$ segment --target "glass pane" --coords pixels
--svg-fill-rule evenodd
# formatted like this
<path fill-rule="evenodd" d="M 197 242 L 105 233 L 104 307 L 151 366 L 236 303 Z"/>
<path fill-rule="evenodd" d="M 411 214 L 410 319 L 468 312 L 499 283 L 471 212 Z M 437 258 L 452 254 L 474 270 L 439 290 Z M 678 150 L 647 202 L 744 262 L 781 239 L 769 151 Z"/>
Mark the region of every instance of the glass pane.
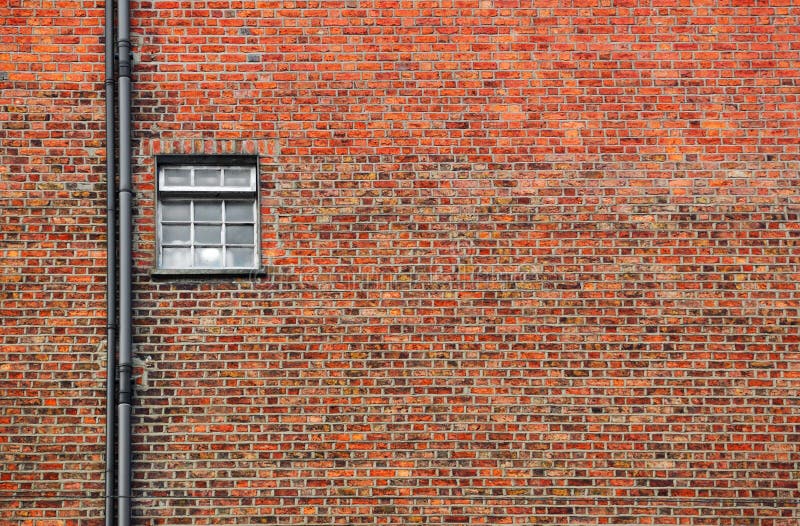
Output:
<path fill-rule="evenodd" d="M 164 168 L 164 186 L 182 186 L 186 187 L 190 186 L 190 169 L 186 168 Z"/>
<path fill-rule="evenodd" d="M 210 221 L 221 222 L 222 216 L 221 202 L 207 201 L 197 201 L 194 206 L 195 210 L 195 221 Z"/>
<path fill-rule="evenodd" d="M 162 204 L 162 221 L 190 221 L 190 205 L 189 201 L 164 201 Z"/>
<path fill-rule="evenodd" d="M 195 186 L 220 186 L 220 169 L 208 169 L 205 168 L 201 169 L 195 169 Z"/>
<path fill-rule="evenodd" d="M 226 220 L 230 222 L 236 221 L 249 222 L 253 222 L 253 201 L 226 201 Z"/>
<path fill-rule="evenodd" d="M 164 225 L 162 228 L 162 243 L 167 244 L 189 244 L 191 241 L 191 236 L 190 227 L 188 224 L 182 225 Z"/>
<path fill-rule="evenodd" d="M 195 250 L 195 266 L 202 268 L 218 268 L 222 266 L 222 249 L 217 247 L 197 247 Z"/>
<path fill-rule="evenodd" d="M 253 170 L 248 168 L 225 168 L 225 180 L 224 185 L 227 187 L 238 187 L 251 188 L 252 180 L 251 174 L 253 173 Z"/>
<path fill-rule="evenodd" d="M 252 225 L 229 225 L 226 229 L 226 244 L 254 244 L 254 229 Z"/>
<path fill-rule="evenodd" d="M 221 237 L 222 227 L 219 225 L 195 225 L 195 243 L 200 244 L 221 244 L 222 240 Z"/>
<path fill-rule="evenodd" d="M 162 253 L 162 260 L 161 264 L 163 268 L 191 268 L 191 248 L 182 248 L 164 247 Z"/>
<path fill-rule="evenodd" d="M 253 267 L 254 255 L 254 248 L 240 248 L 228 248 L 226 252 L 226 267 Z"/>

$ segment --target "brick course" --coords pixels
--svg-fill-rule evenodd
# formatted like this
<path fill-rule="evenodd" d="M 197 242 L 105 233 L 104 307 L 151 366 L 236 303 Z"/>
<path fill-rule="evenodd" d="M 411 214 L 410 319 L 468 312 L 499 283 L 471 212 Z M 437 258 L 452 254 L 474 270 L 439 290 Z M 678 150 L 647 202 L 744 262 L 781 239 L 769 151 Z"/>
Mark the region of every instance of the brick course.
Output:
<path fill-rule="evenodd" d="M 133 3 L 135 236 L 134 331 L 137 381 L 134 408 L 134 524 L 628 524 L 798 525 L 800 340 L 798 306 L 800 216 L 800 9 L 791 2 L 532 2 L 517 0 L 402 0 L 248 1 L 159 0 Z M 3 337 L 3 387 L 0 496 L 14 503 L 0 517 L 10 523 L 48 519 L 87 524 L 101 523 L 104 323 L 102 68 L 102 5 L 86 1 L 0 8 L 0 106 L 3 201 Z M 155 161 L 158 154 L 258 154 L 261 183 L 263 276 L 175 279 L 155 276 Z M 42 492 L 81 494 L 56 506 Z"/>

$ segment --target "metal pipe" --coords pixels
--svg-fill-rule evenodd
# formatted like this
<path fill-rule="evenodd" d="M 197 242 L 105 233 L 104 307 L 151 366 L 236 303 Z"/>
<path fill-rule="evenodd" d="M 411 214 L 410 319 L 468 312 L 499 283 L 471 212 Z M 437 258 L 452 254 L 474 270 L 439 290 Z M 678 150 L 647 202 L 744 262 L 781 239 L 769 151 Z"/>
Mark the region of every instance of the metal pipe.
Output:
<path fill-rule="evenodd" d="M 113 526 L 114 516 L 114 490 L 115 486 L 114 473 L 116 368 L 116 231 L 115 149 L 114 116 L 115 109 L 114 90 L 114 7 L 113 0 L 106 0 L 105 7 L 104 38 L 105 52 L 105 112 L 107 204 L 106 213 L 106 256 L 107 260 L 106 283 L 107 344 L 106 355 L 106 425 L 105 448 L 105 526 Z"/>
<path fill-rule="evenodd" d="M 130 9 L 129 0 L 119 0 L 117 9 L 118 29 L 119 115 L 119 246 L 120 259 L 119 300 L 119 399 L 117 412 L 118 420 L 118 526 L 129 526 L 131 519 L 131 449 L 132 349 L 132 303 L 131 299 L 132 265 L 132 198 L 131 163 L 131 96 Z"/>

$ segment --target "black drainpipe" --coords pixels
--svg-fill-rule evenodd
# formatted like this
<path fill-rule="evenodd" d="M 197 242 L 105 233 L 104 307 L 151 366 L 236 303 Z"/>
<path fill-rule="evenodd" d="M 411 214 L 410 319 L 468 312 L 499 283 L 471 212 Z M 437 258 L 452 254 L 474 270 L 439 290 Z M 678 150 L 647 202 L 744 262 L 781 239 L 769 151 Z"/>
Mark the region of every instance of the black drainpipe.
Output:
<path fill-rule="evenodd" d="M 131 442 L 132 362 L 132 310 L 131 297 L 132 265 L 132 192 L 131 169 L 131 77 L 130 9 L 129 0 L 119 0 L 117 13 L 118 27 L 119 115 L 119 246 L 120 261 L 119 298 L 119 396 L 117 412 L 118 420 L 118 509 L 118 526 L 129 526 L 131 519 Z"/>
<path fill-rule="evenodd" d="M 116 368 L 115 364 L 116 344 L 116 208 L 115 172 L 114 95 L 114 9 L 113 0 L 105 0 L 105 110 L 107 202 L 106 219 L 107 229 L 106 249 L 107 265 L 106 302 L 107 324 L 106 387 L 105 485 L 105 526 L 113 526 L 114 515 L 115 415 Z"/>

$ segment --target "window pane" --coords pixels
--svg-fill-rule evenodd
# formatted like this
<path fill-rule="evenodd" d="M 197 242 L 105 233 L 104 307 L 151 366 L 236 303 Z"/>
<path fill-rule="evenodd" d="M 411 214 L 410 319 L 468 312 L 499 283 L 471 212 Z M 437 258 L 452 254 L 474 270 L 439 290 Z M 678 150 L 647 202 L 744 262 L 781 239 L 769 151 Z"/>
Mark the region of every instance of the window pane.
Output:
<path fill-rule="evenodd" d="M 195 204 L 195 221 L 210 221 L 221 222 L 222 217 L 221 206 L 221 202 L 205 201 L 197 201 Z"/>
<path fill-rule="evenodd" d="M 164 168 L 164 182 L 165 186 L 190 186 L 190 169 L 186 168 Z"/>
<path fill-rule="evenodd" d="M 226 201 L 226 220 L 230 222 L 236 221 L 247 222 L 253 222 L 253 201 Z"/>
<path fill-rule="evenodd" d="M 218 268 L 222 266 L 222 249 L 217 247 L 199 247 L 195 249 L 195 266 L 202 268 Z"/>
<path fill-rule="evenodd" d="M 164 225 L 162 229 L 162 242 L 166 244 L 189 244 L 191 241 L 190 225 L 186 224 L 184 225 Z"/>
<path fill-rule="evenodd" d="M 251 176 L 253 170 L 246 168 L 225 168 L 225 178 L 224 185 L 227 187 L 238 187 L 251 188 L 252 179 Z"/>
<path fill-rule="evenodd" d="M 204 168 L 195 170 L 195 186 L 220 186 L 220 179 L 221 169 L 208 169 Z"/>
<path fill-rule="evenodd" d="M 221 237 L 222 227 L 219 225 L 195 225 L 195 242 L 198 244 L 221 244 L 222 240 Z"/>
<path fill-rule="evenodd" d="M 226 267 L 253 267 L 254 255 L 255 251 L 254 248 L 240 248 L 228 248 L 226 252 Z"/>
<path fill-rule="evenodd" d="M 189 201 L 166 201 L 162 203 L 162 219 L 165 221 L 190 221 L 190 205 Z"/>
<path fill-rule="evenodd" d="M 162 254 L 162 268 L 191 268 L 191 248 L 180 248 L 164 247 Z"/>
<path fill-rule="evenodd" d="M 226 227 L 226 244 L 253 244 L 254 240 L 254 230 L 252 225 L 237 225 L 235 226 L 231 225 Z"/>

